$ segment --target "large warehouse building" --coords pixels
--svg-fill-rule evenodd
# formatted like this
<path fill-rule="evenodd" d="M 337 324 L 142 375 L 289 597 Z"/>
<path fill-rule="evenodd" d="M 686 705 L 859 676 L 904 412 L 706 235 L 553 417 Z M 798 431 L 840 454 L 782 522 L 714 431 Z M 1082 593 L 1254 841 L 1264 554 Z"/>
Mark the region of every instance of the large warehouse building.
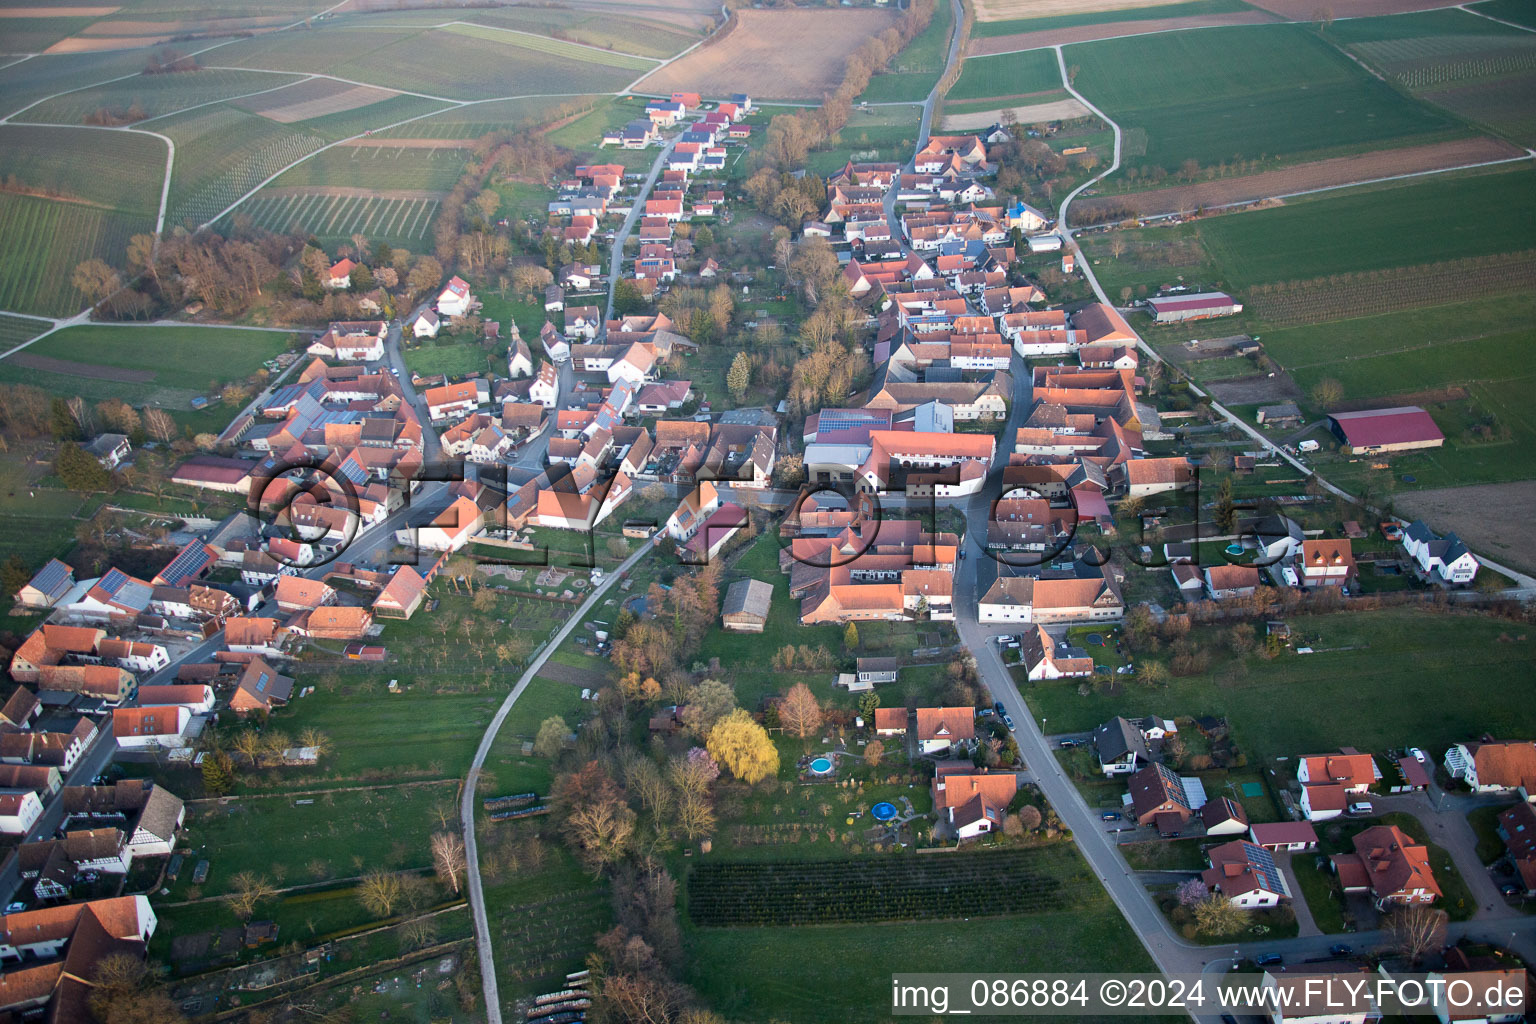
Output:
<path fill-rule="evenodd" d="M 1242 311 L 1243 306 L 1229 295 L 1221 292 L 1201 293 L 1158 296 L 1145 300 L 1157 323 L 1164 323 L 1231 315 Z"/>
<path fill-rule="evenodd" d="M 1330 427 L 1344 445 L 1353 453 L 1391 452 L 1440 447 L 1444 440 L 1444 435 L 1427 412 L 1415 405 L 1385 409 L 1340 413 L 1329 416 Z"/>

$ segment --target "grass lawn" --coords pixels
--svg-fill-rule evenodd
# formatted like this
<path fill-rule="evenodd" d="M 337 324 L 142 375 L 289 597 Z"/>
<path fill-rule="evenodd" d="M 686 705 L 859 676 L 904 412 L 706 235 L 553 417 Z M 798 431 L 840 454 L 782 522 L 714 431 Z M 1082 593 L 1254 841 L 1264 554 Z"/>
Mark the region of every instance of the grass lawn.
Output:
<path fill-rule="evenodd" d="M 1475 808 L 1467 814 L 1467 819 L 1477 838 L 1476 852 L 1480 861 L 1485 864 L 1490 864 L 1504 856 L 1506 849 L 1504 841 L 1498 834 L 1498 816 L 1509 808 L 1505 806 L 1488 806 Z"/>
<path fill-rule="evenodd" d="M 1318 928 L 1325 934 L 1338 934 L 1346 931 L 1343 898 L 1338 888 L 1335 876 L 1325 869 L 1319 869 L 1316 865 L 1316 855 L 1311 853 L 1294 853 L 1290 865 L 1302 892 L 1293 895 L 1303 898 Z"/>
<path fill-rule="evenodd" d="M 890 975 L 902 971 L 955 971 L 1150 970 L 1150 962 L 1136 938 L 1074 849 L 1063 845 L 1040 850 L 1042 868 L 1067 880 L 1083 880 L 1085 895 L 1072 912 L 990 918 L 983 922 L 935 921 L 865 925 L 712 929 L 684 926 L 689 980 L 715 1011 L 744 1022 L 779 1020 L 843 1022 L 886 1020 L 889 1016 Z"/>
<path fill-rule="evenodd" d="M 1486 0 L 1484 2 L 1471 5 L 1477 12 L 1536 29 L 1536 11 L 1527 0 Z"/>
<path fill-rule="evenodd" d="M 1239 661 L 1216 649 L 1210 672 L 1196 677 L 1171 677 L 1167 686 L 1154 692 L 1139 692 L 1133 682 L 1123 694 L 1095 693 L 1079 697 L 1076 681 L 1031 685 L 1024 692 L 1034 714 L 1049 717 L 1051 732 L 1088 731 L 1116 714 L 1228 715 L 1236 745 L 1256 764 L 1276 755 L 1295 756 L 1351 744 L 1369 752 L 1405 745 L 1442 746 L 1481 734 L 1522 735 L 1536 731 L 1536 710 L 1505 700 L 1500 682 L 1510 671 L 1523 676 L 1532 660 L 1531 641 L 1499 642 L 1509 625 L 1497 619 L 1411 610 L 1392 610 L 1295 617 L 1289 624 L 1320 653 L 1305 655 L 1285 654 L 1270 662 L 1253 655 Z M 1454 703 L 1443 700 L 1446 691 L 1458 694 Z M 1191 633 L 1198 641 L 1207 635 L 1198 628 Z M 1328 715 L 1315 714 L 1316 707 L 1327 705 Z"/>
<path fill-rule="evenodd" d="M 1140 871 L 1161 871 L 1202 870 L 1208 866 L 1204 850 L 1207 841 L 1203 838 L 1181 839 L 1183 840 L 1141 842 L 1121 845 L 1119 849 L 1132 869 Z"/>
<path fill-rule="evenodd" d="M 407 366 L 413 373 L 425 376 L 445 374 L 450 378 L 461 377 L 474 373 L 485 373 L 491 370 L 492 357 L 477 339 L 456 340 L 444 338 L 441 342 L 435 339 L 407 347 L 402 354 Z M 504 360 L 497 356 L 494 361 L 505 371 Z"/>
<path fill-rule="evenodd" d="M 1159 165 L 1171 171 L 1190 158 L 1207 167 L 1233 160 L 1297 159 L 1357 150 L 1388 140 L 1465 134 L 1459 123 L 1416 104 L 1321 41 L 1300 25 L 1270 25 L 1203 29 L 1076 44 L 1065 49 L 1066 63 L 1082 68 L 1074 85 L 1132 135 L 1127 150 L 1128 163 Z"/>
<path fill-rule="evenodd" d="M 953 21 L 951 7 L 941 3 L 935 9 L 929 24 L 906 48 L 893 59 L 887 72 L 873 76 L 864 94 L 859 97 L 859 101 L 874 103 L 909 100 L 923 101 L 932 89 L 944 67 Z"/>

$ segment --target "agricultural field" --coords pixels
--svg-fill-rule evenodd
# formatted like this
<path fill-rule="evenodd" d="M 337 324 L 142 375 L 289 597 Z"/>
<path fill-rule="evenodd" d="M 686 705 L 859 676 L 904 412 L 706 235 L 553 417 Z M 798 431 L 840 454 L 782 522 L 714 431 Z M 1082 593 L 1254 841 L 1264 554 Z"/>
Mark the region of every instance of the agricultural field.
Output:
<path fill-rule="evenodd" d="M 1536 29 L 1536 12 L 1527 0 L 1484 0 L 1484 2 L 1469 5 L 1469 9 L 1481 14 Z"/>
<path fill-rule="evenodd" d="M 850 159 L 899 160 L 910 155 L 915 148 L 920 110 L 915 105 L 878 108 L 870 111 L 854 110 L 848 122 L 825 148 L 809 155 L 807 167 L 819 174 L 827 174 L 838 170 Z"/>
<path fill-rule="evenodd" d="M 1060 90 L 1063 83 L 1055 51 L 1047 49 L 992 57 L 973 57 L 965 60 L 960 78 L 947 94 L 948 98 L 959 101 L 999 97 L 1021 96 Z"/>
<path fill-rule="evenodd" d="M 795 9 L 767 10 L 739 9 L 735 28 L 635 84 L 637 92 L 667 94 L 680 88 L 718 97 L 742 91 L 756 98 L 795 100 L 817 98 L 834 88 L 843 76 L 843 57 L 858 47 L 862 41 L 892 25 L 894 13 L 870 9 Z"/>
<path fill-rule="evenodd" d="M 0 126 L 0 179 L 10 182 L 13 178 L 18 188 L 7 187 L 7 192 L 33 192 L 121 212 L 153 215 L 157 209 L 166 166 L 167 147 L 163 139 L 140 133 L 6 124 Z"/>
<path fill-rule="evenodd" d="M 957 132 L 982 130 L 1002 120 L 1005 113 L 1011 111 L 1017 123 L 1027 125 L 1056 120 L 1066 120 L 1090 115 L 1087 107 L 1063 90 L 1031 97 L 1028 104 L 1003 108 L 995 107 L 993 100 L 958 104 L 946 104 L 942 124 L 944 130 Z M 1073 207 L 1078 208 L 1086 204 L 1080 203 Z"/>
<path fill-rule="evenodd" d="M 975 0 L 976 21 L 980 23 L 999 22 L 1022 19 L 1033 19 L 1091 15 L 1131 9 L 1155 10 L 1164 6 L 1180 4 L 1179 0 L 1099 0 Z"/>
<path fill-rule="evenodd" d="M 62 9 L 59 14 L 45 17 L 11 17 L 7 11 L 0 15 L 0 44 L 6 53 L 40 53 L 62 40 L 87 27 L 96 19 L 91 16 L 65 16 Z"/>
<path fill-rule="evenodd" d="M 463 174 L 469 155 L 466 149 L 453 145 L 376 145 L 368 139 L 369 145 L 339 145 L 318 153 L 280 175 L 269 187 L 273 189 L 301 187 L 333 188 L 355 188 L 373 192 L 408 190 L 448 192 Z"/>
<path fill-rule="evenodd" d="M 469 10 L 455 13 L 464 21 L 552 36 L 593 47 L 653 58 L 669 57 L 698 41 L 703 35 L 702 29 L 691 30 L 679 25 L 670 25 L 660 20 L 638 16 L 626 16 L 615 13 L 521 7 L 513 10 Z"/>
<path fill-rule="evenodd" d="M 1101 195 L 1075 201 L 1072 208 L 1080 219 L 1099 210 L 1118 217 L 1129 211 L 1143 219 L 1227 207 L 1386 178 L 1524 157 L 1522 150 L 1500 140 L 1485 135 L 1445 142 L 1380 150 L 1298 164 L 1248 175 L 1235 168 L 1229 175 L 1186 185 L 1116 193 L 1112 188 L 1100 188 Z M 1120 184 L 1135 187 L 1123 177 L 1116 179 Z"/>
<path fill-rule="evenodd" d="M 40 334 L 51 326 L 47 321 L 8 314 L 0 314 L 0 352 L 8 351 L 16 345 L 24 342 Z"/>
<path fill-rule="evenodd" d="M 152 232 L 155 224 L 153 213 L 127 213 L 81 203 L 74 203 L 0 192 L 0 281 L 0 307 L 16 312 L 69 316 L 82 310 L 87 302 L 70 281 L 76 265 L 89 258 L 101 258 L 121 268 L 126 247 L 133 234 Z"/>
<path fill-rule="evenodd" d="M 844 924 L 894 920 L 924 920 L 1004 914 L 1050 913 L 1078 903 L 1091 888 L 1081 881 L 1069 888 L 1050 874 L 1033 870 L 1039 853 L 1017 850 L 944 858 L 890 857 L 875 859 L 733 862 L 718 861 L 696 865 L 688 874 L 688 911 L 695 926 L 722 927 Z"/>
<path fill-rule="evenodd" d="M 176 141 L 177 149 L 167 224 L 196 226 L 219 216 L 228 206 L 289 165 L 326 145 L 324 138 L 296 127 L 282 125 L 223 103 L 161 121 L 158 129 Z"/>
<path fill-rule="evenodd" d="M 1536 170 L 1518 164 L 1516 170 L 1494 170 L 1332 194 L 1285 207 L 1219 217 L 1198 223 L 1197 233 L 1230 286 L 1241 288 L 1255 284 L 1524 250 L 1532 245 L 1532 224 L 1536 222 Z M 1452 219 L 1440 215 L 1447 208 L 1457 211 Z"/>
<path fill-rule="evenodd" d="M 1399 492 L 1394 499 L 1399 514 L 1412 518 L 1422 518 L 1446 532 L 1455 532 L 1475 550 L 1504 564 L 1527 573 L 1536 572 L 1536 554 L 1528 543 L 1536 524 L 1536 479 L 1516 482 Z M 1511 409 L 1515 416 L 1526 416 L 1526 404 L 1518 399 Z M 1529 387 L 1529 382 L 1517 382 L 1516 386 Z M 1526 436 L 1536 433 L 1527 427 Z"/>
<path fill-rule="evenodd" d="M 874 103 L 908 101 L 923 102 L 932 90 L 945 66 L 953 24 L 952 10 L 948 4 L 938 4 L 928 26 L 893 60 L 887 71 L 873 76 L 860 101 Z"/>
<path fill-rule="evenodd" d="M 0 382 L 30 384 L 66 397 L 79 395 L 94 403 L 115 397 L 136 405 L 161 404 L 173 412 L 186 409 L 190 399 L 228 381 L 244 379 L 257 371 L 263 362 L 288 349 L 293 336 L 284 332 L 187 326 L 153 327 L 86 325 L 61 330 L 0 363 Z"/>
<path fill-rule="evenodd" d="M 870 1022 L 889 1018 L 889 974 L 902 971 L 1051 970 L 1148 970 L 1151 964 L 1135 936 L 1075 851 L 1065 845 L 1003 854 L 973 853 L 925 859 L 953 861 L 962 870 L 989 857 L 1025 859 L 1036 876 L 1050 878 L 1081 895 L 1068 912 L 1046 911 L 960 920 L 862 924 L 831 924 L 810 928 L 772 927 L 684 928 L 689 980 L 716 1011 L 740 1021 Z M 891 858 L 860 861 L 874 878 L 892 868 Z M 879 971 L 849 970 L 848 951 L 857 949 L 860 961 L 879 965 Z M 991 895 L 1003 900 L 1010 887 L 1000 884 Z M 985 943 L 977 945 L 978 930 L 988 935 Z"/>
<path fill-rule="evenodd" d="M 1536 34 L 1458 10 L 1444 10 L 1391 18 L 1362 19 L 1342 23 L 1338 38 L 1356 55 L 1417 96 L 1524 145 L 1536 142 L 1536 116 L 1529 103 L 1536 91 Z"/>
<path fill-rule="evenodd" d="M 54 123 L 81 123 L 99 111 L 125 112 L 136 106 L 147 118 L 153 119 L 199 104 L 283 87 L 299 80 L 297 76 L 279 75 L 253 71 L 201 69 L 173 74 L 140 75 L 107 85 L 84 89 L 49 99 L 29 109 L 20 120 Z"/>
<path fill-rule="evenodd" d="M 472 141 L 490 132 L 514 130 L 536 126 L 559 117 L 562 110 L 580 109 L 596 104 L 610 102 L 610 97 L 578 97 L 535 97 L 511 100 L 497 100 L 463 105 L 373 134 L 372 140 L 381 142 L 390 139 Z M 597 136 L 587 135 L 583 144 L 591 145 Z"/>
<path fill-rule="evenodd" d="M 53 94 L 120 76 L 132 76 L 143 69 L 143 53 L 124 52 L 104 54 L 51 55 L 10 63 L 0 69 L 0 115 L 10 116 Z"/>
<path fill-rule="evenodd" d="M 1092 25 L 1116 25 L 1122 23 L 1234 13 L 1250 9 L 1240 0 L 1173 0 L 1159 4 L 1135 4 L 1097 9 L 1092 5 L 1082 8 L 1073 7 L 1075 12 L 1013 18 L 1004 20 L 977 20 L 972 30 L 972 40 L 978 40 L 1029 32 Z"/>
<path fill-rule="evenodd" d="M 1203 3 L 1174 4 L 1151 11 L 1135 9 L 1111 13 L 1138 16 L 1134 19 L 1107 21 L 1097 21 L 1093 15 L 978 24 L 967 48 L 970 57 L 1009 53 L 1081 42 L 1179 30 L 1217 27 L 1268 24 L 1275 20 L 1272 15 L 1241 5 L 1217 0 L 1209 6 L 1222 9 L 1204 13 L 1194 13 L 1195 9 L 1206 7 Z M 1013 30 L 1006 33 L 982 32 L 1005 28 Z M 1192 11 L 1179 17 L 1174 13 L 1187 8 Z M 1154 13 L 1162 13 L 1161 17 L 1143 17 Z"/>
<path fill-rule="evenodd" d="M 1292 162 L 1380 147 L 1383 143 L 1431 142 L 1466 134 L 1460 124 L 1416 105 L 1299 26 L 1274 25 L 1181 32 L 1073 45 L 1065 50 L 1066 64 L 1080 67 L 1075 87 L 1127 130 L 1125 159 L 1128 166 L 1157 166 L 1171 172 L 1192 159 L 1200 168 L 1250 160 Z"/>
<path fill-rule="evenodd" d="M 532 34 L 512 29 L 468 24 L 453 24 L 444 31 L 467 37 L 501 44 L 526 53 L 535 53 L 579 63 L 595 64 L 605 67 L 642 71 L 652 67 L 658 62 L 654 59 L 610 50 L 602 50 L 586 45 Z"/>
<path fill-rule="evenodd" d="M 294 229 L 328 242 L 344 241 L 361 232 L 375 241 L 386 241 L 400 248 L 419 249 L 429 237 L 431 223 L 442 200 L 432 195 L 404 195 L 382 196 L 351 190 L 346 193 L 323 190 L 264 189 L 240 206 L 231 216 L 249 215 L 252 225 L 282 234 Z"/>
<path fill-rule="evenodd" d="M 1056 732 L 1089 730 L 1116 714 L 1223 715 L 1230 720 L 1234 742 L 1251 762 L 1352 745 L 1369 752 L 1413 744 L 1432 749 L 1484 734 L 1521 735 L 1536 730 L 1536 708 L 1507 701 L 1500 681 L 1531 662 L 1533 639 L 1506 640 L 1509 623 L 1494 618 L 1420 610 L 1390 610 L 1289 618 L 1292 634 L 1306 638 L 1317 653 L 1306 655 L 1286 653 L 1269 662 L 1257 655 L 1230 656 L 1215 627 L 1197 627 L 1190 635 L 1214 654 L 1210 671 L 1194 677 L 1174 677 L 1154 694 L 1096 692 L 1081 697 L 1073 680 L 1028 685 L 1022 692 L 1034 715 L 1045 715 Z M 1458 694 L 1454 702 L 1441 699 L 1446 691 Z M 1314 713 L 1323 704 L 1331 709 L 1327 716 Z M 1340 678 L 1351 680 L 1347 688 L 1336 685 Z"/>

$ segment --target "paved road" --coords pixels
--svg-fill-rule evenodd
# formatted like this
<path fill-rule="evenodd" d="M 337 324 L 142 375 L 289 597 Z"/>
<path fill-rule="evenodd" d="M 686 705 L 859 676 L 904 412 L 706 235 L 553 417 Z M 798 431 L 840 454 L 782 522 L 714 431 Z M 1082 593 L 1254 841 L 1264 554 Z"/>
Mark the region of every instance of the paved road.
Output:
<path fill-rule="evenodd" d="M 97 737 L 69 773 L 63 779 L 63 786 L 80 786 L 91 785 L 93 781 L 110 763 L 116 751 L 116 742 L 113 732 L 112 719 L 108 717 L 100 722 Z M 22 841 L 29 842 L 53 837 L 63 820 L 64 814 L 63 800 L 56 794 L 45 806 L 42 814 Z M 18 857 L 13 849 L 0 867 L 0 906 L 6 905 L 15 897 L 21 886 Z"/>
<path fill-rule="evenodd" d="M 460 810 L 463 827 L 467 869 L 467 890 L 472 910 L 487 1013 L 488 1024 L 503 1024 L 492 944 L 479 868 L 475 828 L 476 790 L 479 774 L 502 725 L 514 705 L 552 653 L 588 615 L 617 580 L 653 551 L 655 546 L 649 543 L 644 545 L 604 578 L 537 654 L 504 700 L 483 736 L 474 756 L 463 792 Z"/>
<path fill-rule="evenodd" d="M 680 133 L 668 141 L 657 156 L 643 185 L 637 192 L 629 213 L 615 235 L 610 258 L 608 298 L 605 310 L 605 320 L 613 318 L 614 298 L 624 259 L 624 245 L 635 224 L 643 213 L 646 200 L 681 134 Z"/>
<path fill-rule="evenodd" d="M 964 14 L 961 0 L 951 0 L 952 18 L 952 32 L 944 71 L 941 75 L 940 83 L 960 58 L 961 26 Z M 940 97 L 938 82 L 924 102 L 916 149 L 921 150 L 927 143 L 930 133 L 932 115 L 936 104 Z"/>

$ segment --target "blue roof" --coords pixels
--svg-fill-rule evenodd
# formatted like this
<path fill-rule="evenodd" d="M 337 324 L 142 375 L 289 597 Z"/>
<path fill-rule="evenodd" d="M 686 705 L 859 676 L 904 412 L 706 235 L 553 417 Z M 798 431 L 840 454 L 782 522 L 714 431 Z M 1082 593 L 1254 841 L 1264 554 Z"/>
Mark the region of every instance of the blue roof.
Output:
<path fill-rule="evenodd" d="M 109 570 L 98 582 L 97 586 L 109 595 L 113 595 L 130 581 L 130 577 L 115 567 Z"/>

